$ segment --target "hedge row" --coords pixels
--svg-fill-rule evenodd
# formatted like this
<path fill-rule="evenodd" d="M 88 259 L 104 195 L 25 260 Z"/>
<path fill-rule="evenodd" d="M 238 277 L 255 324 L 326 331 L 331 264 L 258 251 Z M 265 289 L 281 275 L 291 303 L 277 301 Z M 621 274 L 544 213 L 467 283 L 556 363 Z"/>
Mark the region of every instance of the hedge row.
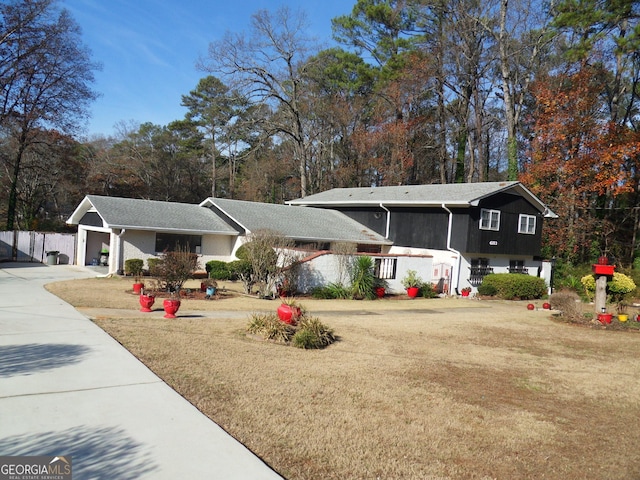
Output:
<path fill-rule="evenodd" d="M 482 284 L 478 287 L 478 293 L 482 295 L 495 295 L 501 298 L 509 300 L 518 299 L 527 300 L 541 298 L 547 293 L 547 287 L 544 279 L 524 274 L 500 273 L 498 274 L 490 274 L 484 277 Z"/>

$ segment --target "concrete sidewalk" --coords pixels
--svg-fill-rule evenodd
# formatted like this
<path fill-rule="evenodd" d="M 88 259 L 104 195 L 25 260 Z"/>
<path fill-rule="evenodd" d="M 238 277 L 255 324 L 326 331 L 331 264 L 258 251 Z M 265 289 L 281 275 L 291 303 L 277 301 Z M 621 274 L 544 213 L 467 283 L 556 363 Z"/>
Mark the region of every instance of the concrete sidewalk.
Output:
<path fill-rule="evenodd" d="M 74 308 L 46 291 L 42 285 L 53 281 L 96 276 L 95 272 L 78 266 L 7 263 L 0 265 L 0 455 L 72 455 L 74 479 L 277 479 L 282 478 L 252 453 L 170 388 L 126 350 Z"/>

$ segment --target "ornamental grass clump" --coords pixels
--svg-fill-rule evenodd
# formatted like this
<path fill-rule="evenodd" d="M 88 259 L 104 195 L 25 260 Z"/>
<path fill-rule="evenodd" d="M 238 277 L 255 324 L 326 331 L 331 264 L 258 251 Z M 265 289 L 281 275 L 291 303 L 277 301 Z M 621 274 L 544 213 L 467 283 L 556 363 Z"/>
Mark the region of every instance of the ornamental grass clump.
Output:
<path fill-rule="evenodd" d="M 292 339 L 292 345 L 298 348 L 309 349 L 321 349 L 335 342 L 335 338 L 333 330 L 325 326 L 318 318 L 312 317 L 302 317 L 297 326 L 297 330 Z"/>
<path fill-rule="evenodd" d="M 316 299 L 347 299 L 351 298 L 351 293 L 349 289 L 342 284 L 333 282 L 335 283 L 330 283 L 324 286 L 315 287 L 311 293 L 312 297 Z"/>
<path fill-rule="evenodd" d="M 250 333 L 261 337 L 266 340 L 281 344 L 288 345 L 304 349 L 319 349 L 324 348 L 336 341 L 333 330 L 324 325 L 318 318 L 305 316 L 304 309 L 302 316 L 298 318 L 296 325 L 286 323 L 280 320 L 276 314 L 261 314 L 255 313 L 251 315 L 247 330 Z"/>
<path fill-rule="evenodd" d="M 254 312 L 251 316 L 247 331 L 252 334 L 258 335 L 267 340 L 283 344 L 289 344 L 293 336 L 296 332 L 296 328 L 292 325 L 282 322 L 276 314 L 255 314 Z"/>

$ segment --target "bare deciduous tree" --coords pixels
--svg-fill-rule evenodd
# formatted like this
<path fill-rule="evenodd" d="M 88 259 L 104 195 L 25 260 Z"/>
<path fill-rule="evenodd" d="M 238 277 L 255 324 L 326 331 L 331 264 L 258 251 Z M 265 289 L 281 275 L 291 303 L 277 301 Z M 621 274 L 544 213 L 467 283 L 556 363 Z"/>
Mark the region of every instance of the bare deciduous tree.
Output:
<path fill-rule="evenodd" d="M 4 159 L 10 172 L 10 182 L 7 213 L 7 230 L 13 230 L 18 200 L 18 188 L 23 157 L 32 146 L 39 142 L 42 130 L 55 129 L 65 133 L 71 133 L 79 129 L 80 120 L 86 117 L 88 104 L 98 96 L 90 87 L 94 80 L 93 71 L 99 67 L 90 61 L 90 52 L 82 45 L 80 29 L 67 10 L 56 9 L 54 0 L 14 0 L 0 4 L 0 39 L 2 50 L 0 65 L 0 126 L 3 139 L 12 138 L 15 147 L 10 157 Z"/>
<path fill-rule="evenodd" d="M 222 39 L 210 44 L 208 58 L 201 61 L 200 66 L 204 71 L 213 72 L 229 79 L 229 86 L 238 90 L 249 100 L 269 106 L 273 114 L 265 120 L 263 127 L 273 135 L 281 135 L 292 141 L 294 146 L 294 156 L 298 166 L 301 194 L 303 198 L 307 193 L 307 168 L 310 146 L 301 111 L 302 86 L 306 60 L 315 50 L 312 39 L 307 36 L 306 31 L 308 27 L 306 16 L 303 12 L 293 12 L 284 6 L 274 13 L 264 10 L 260 10 L 252 16 L 251 31 L 247 34 L 238 34 L 226 33 Z"/>

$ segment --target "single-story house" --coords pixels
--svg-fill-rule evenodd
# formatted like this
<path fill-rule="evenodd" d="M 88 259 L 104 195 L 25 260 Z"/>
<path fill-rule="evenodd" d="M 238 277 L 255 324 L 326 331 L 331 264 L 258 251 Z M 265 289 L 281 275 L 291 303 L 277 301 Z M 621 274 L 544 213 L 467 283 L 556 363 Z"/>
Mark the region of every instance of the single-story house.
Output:
<path fill-rule="evenodd" d="M 186 246 L 199 255 L 202 266 L 211 260 L 231 261 L 236 259 L 235 252 L 252 232 L 271 230 L 291 239 L 301 250 L 299 257 L 307 264 L 302 270 L 312 277 L 299 283 L 308 289 L 335 279 L 326 268 L 322 269 L 326 262 L 320 261 L 314 251 L 332 251 L 338 243 L 352 244 L 354 252 L 382 252 L 392 246 L 390 241 L 340 212 L 323 209 L 307 208 L 224 199 L 207 198 L 200 205 L 92 195 L 87 195 L 66 222 L 78 226 L 77 265 L 97 264 L 104 258 L 111 275 L 123 272 L 125 260 L 133 258 L 143 259 L 156 258 L 166 250 L 171 250 L 177 245 Z"/>

